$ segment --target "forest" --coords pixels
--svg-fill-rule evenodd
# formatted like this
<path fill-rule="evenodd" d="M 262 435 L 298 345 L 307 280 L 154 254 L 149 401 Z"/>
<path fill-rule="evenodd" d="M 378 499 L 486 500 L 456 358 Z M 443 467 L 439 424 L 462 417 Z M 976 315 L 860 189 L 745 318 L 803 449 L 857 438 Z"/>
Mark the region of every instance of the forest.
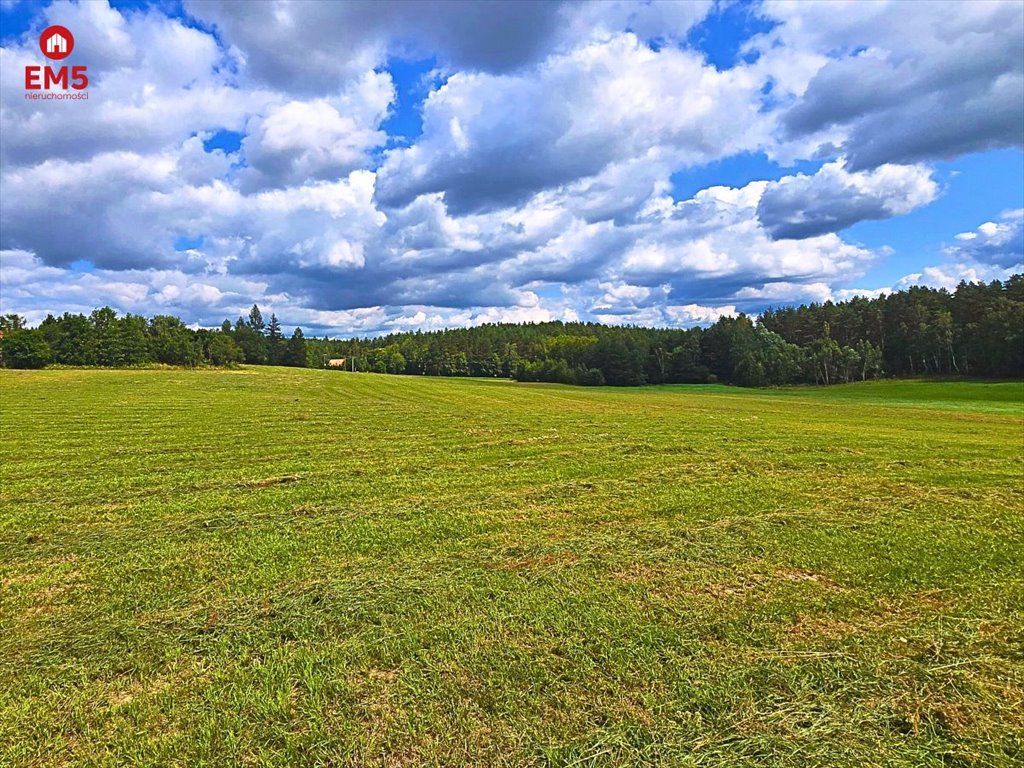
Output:
<path fill-rule="evenodd" d="M 1015 275 L 1003 282 L 962 283 L 953 291 L 916 286 L 883 296 L 769 309 L 756 316 L 724 317 L 708 328 L 671 329 L 579 323 L 489 324 L 470 328 L 409 332 L 349 340 L 306 338 L 299 327 L 286 337 L 275 314 L 267 322 L 255 304 L 247 317 L 224 322 L 219 329 L 192 329 L 176 317 L 123 315 L 106 306 L 86 315 L 47 316 L 35 329 L 14 314 L 0 317 L 0 365 L 13 368 L 37 368 L 52 365 L 128 367 L 155 364 L 186 366 L 280 365 L 300 367 L 326 367 L 329 360 L 344 359 L 345 370 L 412 375 L 493 377 L 584 385 L 634 386 L 647 384 L 719 382 L 752 387 L 792 384 L 832 384 L 882 377 L 956 376 L 1014 378 L 1024 376 L 1024 275 Z"/>

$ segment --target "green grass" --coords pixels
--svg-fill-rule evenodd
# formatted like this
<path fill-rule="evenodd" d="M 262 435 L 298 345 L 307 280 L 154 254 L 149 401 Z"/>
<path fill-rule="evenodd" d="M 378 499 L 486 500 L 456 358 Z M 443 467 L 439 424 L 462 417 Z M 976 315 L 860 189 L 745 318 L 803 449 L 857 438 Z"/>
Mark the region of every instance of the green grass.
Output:
<path fill-rule="evenodd" d="M 1024 759 L 1024 396 L 1021 383 L 881 382 L 822 389 L 747 391 L 721 387 L 673 387 L 621 390 L 270 369 L 237 371 L 0 371 L 0 765 L 579 766 L 1012 766 Z"/>

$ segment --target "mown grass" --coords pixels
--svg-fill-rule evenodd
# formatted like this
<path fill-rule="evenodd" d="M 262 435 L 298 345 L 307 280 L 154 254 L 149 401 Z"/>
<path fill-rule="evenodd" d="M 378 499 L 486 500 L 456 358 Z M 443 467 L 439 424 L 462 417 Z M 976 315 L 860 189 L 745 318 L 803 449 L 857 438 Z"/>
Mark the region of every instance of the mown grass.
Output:
<path fill-rule="evenodd" d="M 746 391 L 720 387 L 617 390 L 271 369 L 234 371 L 0 371 L 0 765 L 862 766 L 1011 766 L 1024 759 L 1024 393 L 1021 384 L 886 382 L 821 389 Z"/>

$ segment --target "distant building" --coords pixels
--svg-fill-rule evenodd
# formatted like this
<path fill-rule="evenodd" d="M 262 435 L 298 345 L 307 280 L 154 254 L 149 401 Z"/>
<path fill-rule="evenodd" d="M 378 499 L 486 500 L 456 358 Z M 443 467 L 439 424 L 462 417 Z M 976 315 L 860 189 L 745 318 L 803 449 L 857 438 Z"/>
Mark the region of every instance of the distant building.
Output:
<path fill-rule="evenodd" d="M 327 368 L 345 368 L 347 362 L 347 358 L 338 358 L 334 359 L 329 359 L 327 362 Z"/>

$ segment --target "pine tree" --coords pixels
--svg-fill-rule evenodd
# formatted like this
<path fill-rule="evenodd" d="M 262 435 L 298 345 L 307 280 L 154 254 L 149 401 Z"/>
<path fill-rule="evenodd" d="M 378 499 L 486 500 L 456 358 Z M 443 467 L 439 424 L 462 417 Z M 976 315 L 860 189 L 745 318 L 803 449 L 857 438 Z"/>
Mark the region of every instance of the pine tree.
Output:
<path fill-rule="evenodd" d="M 268 351 L 268 360 L 271 365 L 281 365 L 284 350 L 284 345 L 282 332 L 276 314 L 272 313 L 269 325 L 267 327 Z"/>
<path fill-rule="evenodd" d="M 284 365 L 295 367 L 306 367 L 307 365 L 305 340 L 301 328 L 297 327 L 293 333 L 287 344 L 283 361 Z"/>
<path fill-rule="evenodd" d="M 261 312 L 255 303 L 249 313 L 248 326 L 258 334 L 262 335 L 264 331 L 265 327 Z"/>

